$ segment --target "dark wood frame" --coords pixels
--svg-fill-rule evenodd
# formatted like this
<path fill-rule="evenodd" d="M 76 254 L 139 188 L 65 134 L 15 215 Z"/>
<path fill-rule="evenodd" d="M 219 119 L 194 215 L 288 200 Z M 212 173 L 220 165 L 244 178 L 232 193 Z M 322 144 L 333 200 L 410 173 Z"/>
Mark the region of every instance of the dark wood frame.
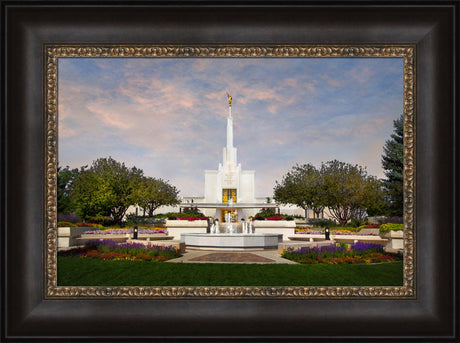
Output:
<path fill-rule="evenodd" d="M 121 2 L 99 3 L 99 7 L 83 1 L 58 3 L 49 1 L 26 3 L 2 0 L 2 123 L 2 167 L 1 171 L 2 203 L 2 340 L 23 339 L 62 340 L 62 338 L 119 341 L 124 337 L 128 340 L 214 340 L 218 339 L 273 341 L 286 340 L 391 340 L 456 340 L 457 336 L 455 317 L 455 204 L 455 149 L 454 76 L 457 2 L 397 3 L 326 2 L 321 5 L 307 2 L 268 2 L 264 4 L 235 2 L 140 2 L 135 6 Z M 44 216 L 46 200 L 44 196 L 44 148 L 46 144 L 43 96 L 44 85 L 43 44 L 66 43 L 109 43 L 204 44 L 259 43 L 412 44 L 417 47 L 417 140 L 416 171 L 417 299 L 307 300 L 204 300 L 121 300 L 44 300 Z"/>

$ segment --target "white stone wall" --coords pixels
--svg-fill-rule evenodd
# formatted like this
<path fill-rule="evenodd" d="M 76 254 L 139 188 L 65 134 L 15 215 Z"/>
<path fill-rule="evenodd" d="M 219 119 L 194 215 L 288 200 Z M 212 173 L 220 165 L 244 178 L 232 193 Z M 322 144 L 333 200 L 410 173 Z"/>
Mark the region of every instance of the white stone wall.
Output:
<path fill-rule="evenodd" d="M 205 202 L 212 202 L 210 203 L 218 202 L 216 189 L 218 189 L 218 177 L 220 173 L 216 170 L 206 170 L 205 173 Z"/>
<path fill-rule="evenodd" d="M 237 196 L 240 201 L 244 203 L 254 203 L 255 201 L 254 193 L 255 191 L 255 171 L 251 170 L 251 171 L 247 170 L 249 171 L 241 171 L 240 178 L 240 182 L 239 193 Z"/>

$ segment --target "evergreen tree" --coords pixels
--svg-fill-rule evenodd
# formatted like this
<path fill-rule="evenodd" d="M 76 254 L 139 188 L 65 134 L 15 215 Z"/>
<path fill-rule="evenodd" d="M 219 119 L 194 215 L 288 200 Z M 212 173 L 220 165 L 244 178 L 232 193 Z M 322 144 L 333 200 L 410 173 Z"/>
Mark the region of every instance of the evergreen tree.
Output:
<path fill-rule="evenodd" d="M 390 139 L 385 142 L 384 149 L 384 153 L 382 156 L 382 166 L 385 172 L 386 179 L 384 179 L 384 186 L 388 195 L 388 215 L 393 216 L 403 216 L 403 164 L 404 142 L 404 135 L 403 114 L 400 118 L 394 121 L 394 130 L 390 137 Z"/>

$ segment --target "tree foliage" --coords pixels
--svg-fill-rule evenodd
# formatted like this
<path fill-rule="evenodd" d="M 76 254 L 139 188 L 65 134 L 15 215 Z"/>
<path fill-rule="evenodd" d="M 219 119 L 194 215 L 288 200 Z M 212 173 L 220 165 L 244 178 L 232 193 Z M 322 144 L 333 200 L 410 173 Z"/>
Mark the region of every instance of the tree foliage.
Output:
<path fill-rule="evenodd" d="M 334 160 L 322 164 L 320 172 L 324 180 L 325 188 L 325 204 L 328 208 L 332 216 L 343 226 L 351 219 L 359 221 L 363 221 L 369 211 L 378 211 L 382 206 L 384 198 L 381 182 L 376 178 L 367 174 L 366 169 L 360 166 Z"/>
<path fill-rule="evenodd" d="M 390 137 L 390 139 L 385 142 L 384 148 L 384 153 L 382 156 L 382 165 L 386 177 L 383 182 L 388 195 L 388 214 L 391 216 L 403 216 L 403 164 L 404 142 L 404 134 L 403 115 L 399 116 L 401 117 L 393 122 L 394 130 Z"/>
<path fill-rule="evenodd" d="M 72 201 L 76 210 L 77 215 L 83 218 L 88 218 L 94 216 L 111 216 L 116 223 L 121 222 L 129 206 L 137 203 L 139 198 L 139 192 L 143 175 L 142 170 L 135 168 L 128 168 L 122 163 L 118 162 L 109 156 L 108 158 L 100 158 L 93 162 L 90 168 L 80 173 L 74 182 L 72 193 Z"/>
<path fill-rule="evenodd" d="M 167 181 L 160 179 L 149 177 L 144 177 L 142 180 L 140 189 L 139 194 L 138 204 L 149 216 L 153 216 L 153 213 L 158 207 L 166 205 L 176 205 L 180 203 L 178 196 L 179 192 L 174 186 L 170 185 Z"/>
<path fill-rule="evenodd" d="M 297 164 L 284 176 L 280 184 L 277 180 L 274 190 L 274 200 L 282 204 L 294 204 L 304 209 L 307 217 L 307 210 L 311 209 L 317 214 L 321 213 L 324 207 L 323 190 L 324 185 L 320 173 L 313 165 L 309 164 L 298 165 Z"/>
<path fill-rule="evenodd" d="M 370 213 L 375 214 L 383 211 L 384 197 L 381 182 L 376 178 L 367 174 L 366 169 L 360 166 L 334 160 L 322 164 L 318 170 L 310 164 L 296 165 L 283 178 L 281 183 L 277 182 L 274 191 L 274 197 L 277 202 L 285 204 L 289 203 L 301 207 L 305 210 L 310 209 L 319 214 L 326 206 L 334 218 L 343 226 L 351 219 L 361 221 Z"/>
<path fill-rule="evenodd" d="M 68 165 L 64 168 L 58 166 L 57 171 L 57 212 L 66 214 L 73 213 L 75 210 L 72 204 L 71 199 L 71 193 L 73 185 L 74 180 L 78 177 L 78 175 L 84 171 L 87 166 L 84 166 L 79 169 L 78 168 L 70 169 Z"/>

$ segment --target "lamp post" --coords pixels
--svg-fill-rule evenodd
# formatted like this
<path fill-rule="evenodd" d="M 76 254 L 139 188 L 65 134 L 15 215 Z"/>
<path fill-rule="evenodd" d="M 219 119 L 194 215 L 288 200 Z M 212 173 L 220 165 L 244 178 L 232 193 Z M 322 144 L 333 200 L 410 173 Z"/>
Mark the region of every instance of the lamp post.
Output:
<path fill-rule="evenodd" d="M 329 227 L 326 227 L 325 230 L 325 240 L 330 240 L 330 234 Z"/>
<path fill-rule="evenodd" d="M 133 235 L 133 239 L 138 239 L 138 227 L 136 226 L 134 226 Z"/>

